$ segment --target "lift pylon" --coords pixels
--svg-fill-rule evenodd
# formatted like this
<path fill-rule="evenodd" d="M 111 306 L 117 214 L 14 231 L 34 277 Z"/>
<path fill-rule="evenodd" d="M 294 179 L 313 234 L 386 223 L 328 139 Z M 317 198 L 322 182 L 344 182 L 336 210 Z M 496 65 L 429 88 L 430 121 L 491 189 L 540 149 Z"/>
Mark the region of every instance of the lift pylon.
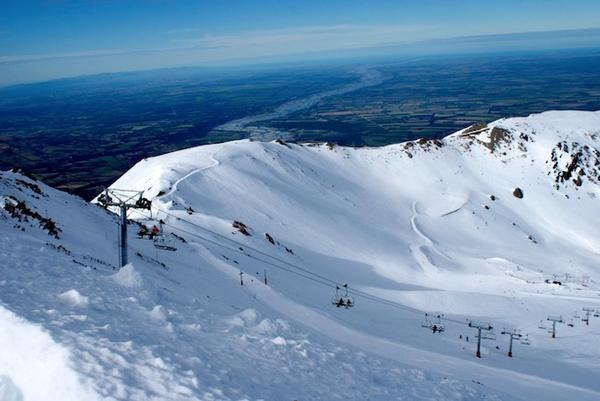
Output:
<path fill-rule="evenodd" d="M 486 331 L 488 332 L 492 330 L 493 328 L 490 324 L 471 321 L 469 321 L 468 326 L 477 329 L 477 347 L 476 356 L 477 358 L 481 358 L 481 351 L 480 353 L 482 335 L 482 331 Z"/>
<path fill-rule="evenodd" d="M 128 263 L 127 242 L 127 210 L 132 208 L 135 209 L 142 209 L 151 210 L 151 201 L 143 197 L 143 191 L 111 189 L 106 188 L 96 201 L 106 209 L 113 207 L 117 207 L 119 212 L 120 219 L 119 242 L 119 259 L 120 267 L 124 266 Z"/>
<path fill-rule="evenodd" d="M 586 316 L 581 319 L 586 323 L 587 326 L 589 326 L 590 316 L 595 312 L 595 308 L 583 307 L 582 310 Z"/>
<path fill-rule="evenodd" d="M 553 339 L 556 338 L 556 324 L 559 323 L 563 323 L 563 321 L 562 316 L 548 316 L 546 320 L 551 321 L 552 323 L 552 331 L 551 329 L 552 336 L 551 336 Z"/>
<path fill-rule="evenodd" d="M 520 339 L 523 337 L 519 330 L 511 329 L 505 329 L 500 333 L 503 335 L 508 335 L 510 338 L 509 342 L 509 346 L 508 357 L 512 357 L 513 356 L 512 351 L 513 345 L 513 341 L 516 337 L 516 339 Z"/>

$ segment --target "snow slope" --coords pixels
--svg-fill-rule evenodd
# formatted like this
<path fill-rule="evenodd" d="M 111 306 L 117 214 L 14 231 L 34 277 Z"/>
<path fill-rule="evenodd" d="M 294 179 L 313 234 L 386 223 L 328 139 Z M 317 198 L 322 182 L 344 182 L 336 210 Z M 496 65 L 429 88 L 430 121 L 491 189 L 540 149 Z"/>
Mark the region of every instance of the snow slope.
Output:
<path fill-rule="evenodd" d="M 585 325 L 574 313 L 584 307 L 599 307 L 599 222 L 600 112 L 550 112 L 468 128 L 441 140 L 422 140 L 379 148 L 347 148 L 330 145 L 242 141 L 193 148 L 141 161 L 115 183 L 113 188 L 142 190 L 153 202 L 152 214 L 131 211 L 130 218 L 149 226 L 161 218 L 177 252 L 158 251 L 149 240 L 136 238 L 137 224 L 130 223 L 130 265 L 115 273 L 117 218 L 109 212 L 14 173 L 2 173 L 0 181 L 0 215 L 0 253 L 8 263 L 0 272 L 0 318 L 9 331 L 37 333 L 35 342 L 56 350 L 52 360 L 67 376 L 76 378 L 61 399 L 81 399 L 84 391 L 94 393 L 85 399 L 320 400 L 484 400 L 597 400 L 600 396 L 598 318 Z M 33 391 L 31 383 L 12 366 L 24 345 L 11 338 L 0 358 L 0 401 Z M 334 283 L 348 283 L 353 289 L 394 302 L 374 302 L 356 294 L 354 309 L 335 308 L 331 303 Z M 468 318 L 491 323 L 498 340 L 483 340 L 482 359 L 474 358 L 474 330 L 465 324 Z M 506 358 L 508 339 L 499 333 L 506 327 L 518 328 L 529 335 L 531 346 L 515 344 L 514 358 Z M 420 325 L 426 311 L 447 316 L 445 333 L 433 333 Z M 556 340 L 537 327 L 549 315 L 562 315 L 567 324 L 559 324 Z M 242 223 L 250 236 L 231 226 L 234 220 Z M 53 382 L 46 375 L 37 389 Z M 25 201 L 27 209 L 14 206 L 18 200 Z"/>

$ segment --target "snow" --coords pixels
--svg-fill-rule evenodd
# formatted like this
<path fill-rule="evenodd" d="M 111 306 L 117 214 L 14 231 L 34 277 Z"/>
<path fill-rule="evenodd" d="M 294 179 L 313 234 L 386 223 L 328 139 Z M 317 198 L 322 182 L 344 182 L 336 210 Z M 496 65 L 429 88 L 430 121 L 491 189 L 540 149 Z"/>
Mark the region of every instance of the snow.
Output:
<path fill-rule="evenodd" d="M 116 270 L 118 224 L 114 214 L 38 183 L 41 195 L 18 180 L 31 181 L 9 171 L 0 175 L 0 197 L 11 206 L 18 198 L 43 217 L 53 219 L 61 231 L 55 239 L 33 218 L 22 219 L 0 209 L 0 252 L 10 267 L 0 269 L 0 305 L 29 330 L 40 330 L 42 336 L 0 336 L 3 349 L 14 350 L 44 346 L 62 350 L 59 367 L 76 382 L 61 399 L 171 400 L 338 400 L 596 400 L 600 398 L 600 321 L 593 317 L 588 327 L 573 315 L 583 307 L 600 308 L 599 184 L 594 165 L 600 145 L 600 112 L 550 112 L 521 118 L 499 120 L 480 132 L 459 131 L 440 142 L 417 141 L 380 148 L 352 148 L 240 141 L 188 149 L 141 161 L 115 183 L 112 188 L 143 190 L 153 203 L 152 213 L 130 211 L 129 217 L 147 225 L 163 218 L 167 235 L 177 246 L 174 252 L 157 250 L 149 240 L 136 238 L 137 224 L 129 224 L 130 265 Z M 311 272 L 400 304 L 402 309 L 356 296 L 354 309 L 331 306 L 332 285 L 304 278 Z M 37 390 L 19 378 L 18 368 L 0 370 L 2 395 L 9 399 Z M 492 323 L 498 340 L 483 340 L 482 359 L 474 359 L 475 331 L 465 325 L 467 318 Z M 506 358 L 508 339 L 499 332 L 505 327 L 514 327 L 529 335 L 531 345 L 514 344 L 514 358 Z M 446 332 L 434 333 L 421 327 L 425 312 L 444 313 Z M 537 325 L 549 315 L 561 315 L 575 327 L 559 324 L 556 340 Z M 245 223 L 251 235 L 246 237 L 231 225 L 235 220 Z M 39 379 L 51 383 L 53 372 L 39 371 Z M 575 175 L 565 174 L 573 162 L 573 151 L 577 153 Z M 517 186 L 526 194 L 521 200 L 512 195 Z M 560 278 L 562 286 L 545 283 Z M 94 393 L 82 398 L 79 391 Z"/>
<path fill-rule="evenodd" d="M 60 294 L 59 298 L 69 305 L 76 307 L 87 307 L 89 303 L 88 297 L 81 295 L 78 291 L 74 289 L 70 289 Z"/>
<path fill-rule="evenodd" d="M 23 397 L 22 392 L 15 385 L 12 381 L 9 376 L 0 376 L 0 401 L 22 401 Z"/>
<path fill-rule="evenodd" d="M 49 334 L 39 327 L 31 324 L 19 318 L 4 308 L 0 306 L 0 401 L 39 400 L 97 400 L 101 399 L 81 382 L 78 375 L 70 365 L 69 360 L 70 356 L 67 349 L 53 341 Z"/>
<path fill-rule="evenodd" d="M 124 266 L 113 275 L 112 274 L 112 279 L 118 284 L 124 287 L 135 288 L 141 288 L 143 285 L 143 279 L 141 275 L 137 272 L 131 263 Z"/>

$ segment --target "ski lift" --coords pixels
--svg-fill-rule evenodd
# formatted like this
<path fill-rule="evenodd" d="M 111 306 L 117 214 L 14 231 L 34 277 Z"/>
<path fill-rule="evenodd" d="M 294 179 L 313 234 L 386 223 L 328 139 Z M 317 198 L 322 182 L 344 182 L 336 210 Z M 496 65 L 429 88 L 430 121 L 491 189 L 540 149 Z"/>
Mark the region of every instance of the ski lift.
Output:
<path fill-rule="evenodd" d="M 576 311 L 573 315 L 573 318 L 576 319 L 580 319 L 581 317 L 579 313 L 579 312 Z"/>
<path fill-rule="evenodd" d="M 335 295 L 332 299 L 332 304 L 338 308 L 343 307 L 347 309 L 353 307 L 355 303 L 353 298 L 349 295 L 348 290 L 348 286 L 346 283 L 342 286 L 344 290 L 342 295 L 342 289 L 338 286 L 336 286 L 336 291 Z"/>
<path fill-rule="evenodd" d="M 545 321 L 540 320 L 540 322 L 538 326 L 539 329 L 546 330 L 548 328 L 544 322 Z"/>
<path fill-rule="evenodd" d="M 156 225 L 154 225 L 150 228 L 148 228 L 145 224 L 141 224 L 137 234 L 140 239 L 144 239 L 145 238 L 150 240 L 154 240 L 161 232 L 163 230 Z"/>
<path fill-rule="evenodd" d="M 531 345 L 531 343 L 529 339 L 528 334 L 526 335 L 520 339 L 520 343 L 523 345 Z"/>
<path fill-rule="evenodd" d="M 149 236 L 150 230 L 149 232 L 148 227 L 142 224 L 139 229 L 137 233 L 138 237 L 141 239 L 145 237 L 145 236 Z"/>
<path fill-rule="evenodd" d="M 143 209 L 150 210 L 151 208 L 151 202 L 150 200 L 146 198 L 141 197 L 136 201 L 135 206 L 135 207 L 139 209 Z"/>
<path fill-rule="evenodd" d="M 104 207 L 108 206 L 106 205 L 112 202 L 112 198 L 106 194 L 104 193 L 102 193 L 98 198 L 98 203 Z"/>
<path fill-rule="evenodd" d="M 441 322 L 441 315 L 437 315 L 435 321 L 430 319 L 429 314 L 425 313 L 425 319 L 422 321 L 421 326 L 428 329 L 432 330 L 433 333 L 441 332 L 445 331 L 445 327 L 444 326 Z"/>
<path fill-rule="evenodd" d="M 165 236 L 163 229 L 163 224 L 164 224 L 163 220 L 160 220 L 159 223 L 160 226 L 158 232 L 154 238 L 154 244 L 155 248 L 168 251 L 175 251 L 178 249 L 174 245 L 172 236 Z"/>
<path fill-rule="evenodd" d="M 574 323 L 573 319 L 569 319 L 571 320 L 567 323 L 568 327 L 574 327 Z"/>
<path fill-rule="evenodd" d="M 162 250 L 171 251 L 175 251 L 178 249 L 174 246 L 173 245 L 173 241 L 171 237 L 166 237 L 163 235 L 158 235 L 154 240 L 154 244 L 155 248 Z"/>

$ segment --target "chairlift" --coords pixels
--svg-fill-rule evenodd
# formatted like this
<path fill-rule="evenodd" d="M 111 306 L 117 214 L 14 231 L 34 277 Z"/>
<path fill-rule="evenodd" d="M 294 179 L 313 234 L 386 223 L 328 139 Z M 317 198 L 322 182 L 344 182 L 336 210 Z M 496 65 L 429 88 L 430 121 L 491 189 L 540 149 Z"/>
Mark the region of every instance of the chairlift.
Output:
<path fill-rule="evenodd" d="M 136 202 L 135 204 L 136 208 L 141 209 L 151 210 L 151 202 L 150 200 L 146 198 L 140 197 Z"/>
<path fill-rule="evenodd" d="M 421 327 L 430 329 L 431 328 L 433 323 L 429 320 L 428 314 L 426 312 L 425 317 L 426 318 L 422 321 L 421 326 Z"/>
<path fill-rule="evenodd" d="M 332 304 L 339 308 L 343 307 L 347 309 L 352 307 L 355 305 L 353 297 L 350 296 L 348 292 L 348 285 L 344 283 L 343 288 L 343 295 L 342 290 L 339 286 L 336 286 L 336 291 L 335 295 L 332 299 Z"/>
<path fill-rule="evenodd" d="M 575 312 L 573 315 L 573 318 L 575 319 L 579 319 L 581 318 L 581 314 L 580 316 L 579 312 Z"/>
<path fill-rule="evenodd" d="M 162 230 L 162 225 L 160 229 L 157 225 L 154 225 L 150 228 L 144 224 L 141 224 L 139 229 L 137 233 L 138 237 L 138 238 L 142 239 L 147 238 L 145 239 L 153 240 L 160 234 Z"/>
<path fill-rule="evenodd" d="M 437 317 L 435 321 L 434 321 L 430 319 L 428 314 L 426 312 L 425 317 L 426 318 L 422 321 L 421 326 L 423 327 L 432 330 L 434 334 L 435 333 L 439 332 L 440 333 L 445 331 L 445 327 L 441 322 L 441 315 L 437 315 Z"/>
<path fill-rule="evenodd" d="M 567 324 L 568 327 L 574 327 L 574 320 L 572 319 L 571 318 Z"/>
<path fill-rule="evenodd" d="M 538 326 L 539 329 L 546 330 L 548 328 L 544 322 L 545 321 L 540 320 L 540 322 Z"/>
<path fill-rule="evenodd" d="M 158 235 L 154 240 L 154 244 L 155 248 L 162 250 L 171 251 L 175 251 L 178 249 L 174 246 L 173 245 L 173 241 L 171 237 L 166 237 L 163 235 Z"/>
<path fill-rule="evenodd" d="M 111 197 L 106 193 L 102 193 L 98 198 L 98 203 L 104 207 L 108 207 L 106 206 L 113 201 Z"/>
<path fill-rule="evenodd" d="M 437 320 L 434 324 L 432 328 L 435 334 L 437 328 L 437 332 L 441 332 L 445 331 L 445 326 L 442 324 L 441 319 L 441 315 L 437 315 Z"/>
<path fill-rule="evenodd" d="M 529 340 L 528 334 L 526 335 L 520 339 L 520 343 L 523 345 L 531 345 L 530 338 Z"/>
<path fill-rule="evenodd" d="M 162 250 L 171 251 L 175 251 L 178 249 L 174 245 L 173 239 L 171 235 L 165 236 L 163 229 L 164 222 L 160 219 L 159 224 L 160 226 L 157 234 L 154 238 L 154 244 L 155 248 Z"/>

